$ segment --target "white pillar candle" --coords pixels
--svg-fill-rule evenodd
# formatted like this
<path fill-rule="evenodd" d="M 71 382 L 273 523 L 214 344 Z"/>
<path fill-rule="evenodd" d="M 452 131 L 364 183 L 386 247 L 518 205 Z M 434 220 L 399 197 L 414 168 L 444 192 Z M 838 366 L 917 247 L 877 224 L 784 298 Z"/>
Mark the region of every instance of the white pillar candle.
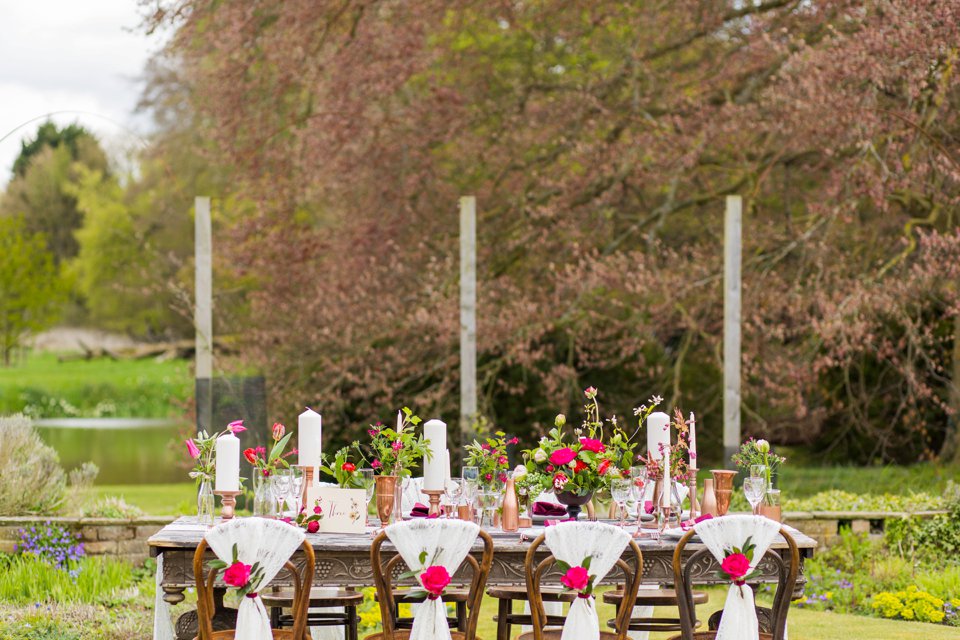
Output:
<path fill-rule="evenodd" d="M 444 451 L 445 462 L 444 467 L 445 472 L 444 485 L 445 487 L 450 484 L 451 476 L 450 455 L 449 448 Z"/>
<path fill-rule="evenodd" d="M 215 491 L 239 491 L 240 440 L 230 432 L 217 439 L 215 450 Z"/>
<path fill-rule="evenodd" d="M 443 490 L 447 464 L 446 455 L 446 442 L 447 436 L 445 423 L 434 418 L 424 424 L 424 436 L 429 442 L 429 449 L 432 455 L 424 462 L 424 476 L 423 489 L 428 490 Z"/>
<path fill-rule="evenodd" d="M 308 407 L 298 418 L 298 464 L 302 466 L 318 467 L 321 463 L 322 447 L 322 416 Z M 319 479 L 315 468 L 314 475 L 315 482 Z"/>
<path fill-rule="evenodd" d="M 692 468 L 698 468 L 697 463 L 696 432 L 696 423 L 694 413 L 691 411 L 689 419 L 689 466 Z"/>
<path fill-rule="evenodd" d="M 656 461 L 661 455 L 661 444 L 667 447 L 671 445 L 670 428 L 670 418 L 666 413 L 660 412 L 655 412 L 650 415 L 647 420 L 647 442 L 648 456 Z"/>

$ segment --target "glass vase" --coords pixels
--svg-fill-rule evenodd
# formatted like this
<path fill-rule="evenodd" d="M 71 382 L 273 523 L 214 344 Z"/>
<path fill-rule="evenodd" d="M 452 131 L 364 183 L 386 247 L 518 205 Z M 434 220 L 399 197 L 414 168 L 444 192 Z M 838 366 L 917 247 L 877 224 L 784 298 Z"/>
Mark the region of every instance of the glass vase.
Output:
<path fill-rule="evenodd" d="M 212 483 L 210 480 L 203 480 L 199 488 L 197 498 L 197 517 L 200 524 L 212 526 L 214 522 L 215 502 Z"/>
<path fill-rule="evenodd" d="M 253 489 L 254 493 L 253 502 L 253 515 L 261 517 L 272 517 L 277 510 L 277 506 L 269 477 L 265 477 L 260 471 L 254 469 L 253 480 Z"/>

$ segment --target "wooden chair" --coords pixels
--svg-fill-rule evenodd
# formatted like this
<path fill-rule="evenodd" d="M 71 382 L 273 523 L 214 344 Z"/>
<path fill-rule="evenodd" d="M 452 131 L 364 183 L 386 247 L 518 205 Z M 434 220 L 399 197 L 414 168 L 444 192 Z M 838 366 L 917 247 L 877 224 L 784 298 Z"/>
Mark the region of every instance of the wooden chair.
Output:
<path fill-rule="evenodd" d="M 494 616 L 494 620 L 497 624 L 497 640 L 511 640 L 511 627 L 515 625 L 524 626 L 532 626 L 532 613 L 513 613 L 513 601 L 529 602 L 526 585 L 516 586 L 511 585 L 487 588 L 487 595 L 498 600 L 498 613 Z M 577 597 L 575 593 L 556 587 L 544 587 L 539 590 L 544 603 L 571 603 Z M 564 619 L 563 615 L 554 615 L 546 614 L 547 626 L 562 626 Z"/>
<path fill-rule="evenodd" d="M 553 567 L 555 560 L 553 554 L 538 563 L 536 559 L 536 552 L 545 541 L 545 534 L 541 534 L 528 548 L 525 559 L 525 568 L 527 591 L 531 610 L 533 631 L 519 635 L 517 640 L 561 640 L 562 629 L 545 629 L 557 622 L 547 617 L 544 610 L 541 584 L 544 573 Z M 616 616 L 615 633 L 600 631 L 600 640 L 627 640 L 628 636 L 630 616 L 642 577 L 642 552 L 636 543 L 632 539 L 627 547 L 632 551 L 633 567 L 622 558 L 617 560 L 616 564 L 624 573 L 622 590 L 624 594 L 623 605 Z"/>
<path fill-rule="evenodd" d="M 635 606 L 666 607 L 679 607 L 679 601 L 675 590 L 668 588 L 659 588 L 657 589 L 639 589 L 635 601 Z M 631 617 L 629 623 L 629 630 L 639 632 L 674 632 L 681 631 L 680 618 Z M 613 604 L 619 614 L 623 599 L 623 592 L 619 590 L 605 592 L 602 598 L 604 603 Z M 694 604 L 703 604 L 709 601 L 708 594 L 701 591 L 693 591 L 692 595 Z M 615 628 L 616 618 L 607 622 L 608 627 Z M 699 621 L 695 624 L 699 628 Z"/>
<path fill-rule="evenodd" d="M 455 615 L 447 618 L 449 625 L 459 631 L 466 631 L 467 625 L 467 604 L 469 597 L 469 589 L 455 588 L 447 588 L 444 593 L 443 599 L 445 603 L 454 605 Z M 409 589 L 402 589 L 393 588 L 393 600 L 395 608 L 394 617 L 396 624 L 395 629 L 412 629 L 413 617 L 400 617 L 399 608 L 401 604 L 419 604 L 424 601 L 424 597 L 411 595 Z M 374 597 L 379 604 L 379 595 Z"/>
<path fill-rule="evenodd" d="M 673 555 L 673 569 L 676 587 L 679 597 L 681 633 L 670 640 L 715 640 L 717 630 L 703 631 L 695 631 L 696 618 L 691 586 L 692 582 L 690 574 L 692 570 L 705 556 L 713 560 L 711 552 L 705 548 L 696 552 L 684 562 L 682 556 L 684 548 L 697 531 L 691 529 L 679 541 Z M 785 636 L 787 615 L 799 572 L 800 562 L 799 550 L 795 541 L 785 528 L 781 527 L 779 532 L 786 542 L 790 553 L 789 562 L 785 562 L 779 553 L 768 549 L 761 562 L 770 561 L 777 567 L 778 581 L 772 609 L 772 632 L 760 632 L 760 640 L 784 640 Z"/>
<path fill-rule="evenodd" d="M 385 562 L 381 552 L 383 543 L 387 540 L 386 532 L 382 532 L 374 539 L 371 549 L 371 561 L 378 601 L 380 606 L 383 632 L 367 636 L 365 640 L 407 640 L 411 630 L 399 628 L 397 616 L 398 604 L 392 583 L 395 574 L 404 562 L 398 553 Z M 492 566 L 494 547 L 492 538 L 481 529 L 477 537 L 483 541 L 483 551 L 480 562 L 469 553 L 463 562 L 471 567 L 473 573 L 466 602 L 467 611 L 466 630 L 451 631 L 453 640 L 475 640 L 481 604 L 487 577 Z"/>
<path fill-rule="evenodd" d="M 346 640 L 358 640 L 358 616 L 357 609 L 363 602 L 363 594 L 349 589 L 315 588 L 310 590 L 307 618 L 307 627 L 344 626 Z M 278 629 L 293 626 L 294 618 L 291 614 L 282 613 L 284 609 L 292 609 L 296 593 L 288 589 L 276 589 L 267 593 L 261 593 L 261 599 L 270 612 L 272 627 Z M 342 612 L 338 611 L 317 612 L 312 610 L 332 607 L 344 608 Z"/>
<path fill-rule="evenodd" d="M 291 574 L 294 583 L 293 598 L 293 629 L 273 629 L 273 639 L 278 640 L 311 640 L 306 628 L 310 591 L 315 568 L 315 557 L 311 544 L 305 540 L 301 545 L 305 555 L 305 561 L 299 569 L 289 559 L 283 567 Z M 235 630 L 213 631 L 212 620 L 215 610 L 214 597 L 213 593 L 217 570 L 213 569 L 204 570 L 204 557 L 209 545 L 204 538 L 199 544 L 194 555 L 193 565 L 197 592 L 198 634 L 195 640 L 232 640 L 235 636 Z"/>

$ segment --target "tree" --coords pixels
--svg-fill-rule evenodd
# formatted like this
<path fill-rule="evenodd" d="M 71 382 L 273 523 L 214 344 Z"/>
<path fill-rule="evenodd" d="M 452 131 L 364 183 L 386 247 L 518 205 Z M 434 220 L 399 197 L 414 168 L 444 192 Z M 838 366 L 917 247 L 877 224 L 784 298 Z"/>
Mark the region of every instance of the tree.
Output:
<path fill-rule="evenodd" d="M 20 218 L 0 215 L 0 348 L 5 366 L 9 366 L 13 350 L 29 336 L 52 325 L 55 321 L 64 293 L 64 286 L 52 256 L 46 247 L 46 241 L 42 234 L 30 233 Z"/>
<path fill-rule="evenodd" d="M 89 139 L 93 137 L 85 128 L 75 123 L 68 125 L 60 130 L 55 123 L 46 120 L 38 129 L 37 134 L 32 140 L 21 142 L 21 152 L 15 160 L 12 173 L 16 176 L 23 176 L 33 158 L 46 148 L 53 148 L 66 147 L 72 160 L 79 160 L 81 152 L 81 140 L 85 138 Z"/>

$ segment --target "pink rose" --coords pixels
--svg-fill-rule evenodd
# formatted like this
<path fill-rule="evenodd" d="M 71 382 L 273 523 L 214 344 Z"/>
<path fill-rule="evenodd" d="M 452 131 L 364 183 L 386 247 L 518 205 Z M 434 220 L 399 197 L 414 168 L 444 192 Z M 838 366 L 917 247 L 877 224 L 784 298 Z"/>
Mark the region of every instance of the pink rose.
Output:
<path fill-rule="evenodd" d="M 237 561 L 227 567 L 224 573 L 223 579 L 226 584 L 238 588 L 244 587 L 249 581 L 251 570 L 251 566 Z"/>
<path fill-rule="evenodd" d="M 382 464 L 381 464 L 380 460 L 375 458 L 371 463 L 371 468 L 376 469 L 377 469 L 381 468 Z"/>
<path fill-rule="evenodd" d="M 316 505 L 313 510 L 315 515 L 316 514 L 318 515 L 322 514 L 322 508 L 318 505 Z"/>
<path fill-rule="evenodd" d="M 199 450 L 192 439 L 186 439 L 185 442 L 187 446 L 189 455 L 194 459 L 199 458 L 200 454 Z"/>
<path fill-rule="evenodd" d="M 508 463 L 508 458 L 505 456 L 500 456 L 497 461 L 499 465 L 507 465 Z"/>
<path fill-rule="evenodd" d="M 581 437 L 580 440 L 581 449 L 584 450 L 596 453 L 601 453 L 605 451 L 605 445 L 598 439 L 585 438 Z"/>
<path fill-rule="evenodd" d="M 589 575 L 587 570 L 581 566 L 570 567 L 567 571 L 561 578 L 561 583 L 569 589 L 577 591 L 582 591 L 586 589 L 589 581 Z"/>
<path fill-rule="evenodd" d="M 721 564 L 721 569 L 735 581 L 746 575 L 749 571 L 749 567 L 750 563 L 746 556 L 740 553 L 735 553 L 729 555 L 724 558 Z"/>
<path fill-rule="evenodd" d="M 237 420 L 228 424 L 228 429 L 234 434 L 241 433 L 247 429 L 243 426 L 243 420 Z"/>
<path fill-rule="evenodd" d="M 498 479 L 501 483 L 505 483 L 507 481 L 508 477 L 506 473 L 504 472 L 500 472 L 499 476 L 498 474 Z"/>
<path fill-rule="evenodd" d="M 560 466 L 566 465 L 576 457 L 576 453 L 571 449 L 566 447 L 553 451 L 548 459 L 552 464 Z"/>
<path fill-rule="evenodd" d="M 493 474 L 491 473 L 486 473 L 484 476 L 484 480 L 488 482 L 490 482 L 493 478 Z"/>
<path fill-rule="evenodd" d="M 433 565 L 426 568 L 419 576 L 420 581 L 426 591 L 435 598 L 440 596 L 451 580 L 448 571 L 441 565 Z"/>
<path fill-rule="evenodd" d="M 281 440 L 285 434 L 285 426 L 280 423 L 274 423 L 272 427 L 272 435 L 274 440 L 277 441 Z"/>
<path fill-rule="evenodd" d="M 553 485 L 554 489 L 561 492 L 568 481 L 568 477 L 562 473 L 557 473 L 553 479 Z"/>
<path fill-rule="evenodd" d="M 320 526 L 319 521 L 314 520 L 309 522 L 307 526 L 307 532 L 312 534 L 318 532 Z"/>

